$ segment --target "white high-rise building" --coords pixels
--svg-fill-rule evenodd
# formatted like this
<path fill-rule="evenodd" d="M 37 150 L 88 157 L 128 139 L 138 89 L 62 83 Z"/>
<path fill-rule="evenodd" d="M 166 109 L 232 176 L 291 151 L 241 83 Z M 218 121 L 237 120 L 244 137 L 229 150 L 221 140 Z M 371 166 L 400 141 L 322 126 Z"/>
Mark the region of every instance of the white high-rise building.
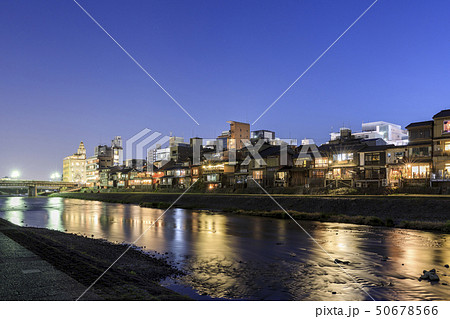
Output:
<path fill-rule="evenodd" d="M 400 125 L 382 121 L 372 122 L 362 123 L 362 132 L 351 133 L 354 138 L 371 139 L 375 139 L 380 138 L 384 140 L 387 144 L 393 144 L 397 146 L 406 145 L 408 142 L 408 136 L 407 131 L 402 129 Z M 330 133 L 331 140 L 338 140 L 341 136 L 341 132 L 336 133 Z"/>
<path fill-rule="evenodd" d="M 121 136 L 117 136 L 112 140 L 111 145 L 113 153 L 113 166 L 118 166 L 122 165 L 123 159 L 123 147 L 122 140 Z"/>

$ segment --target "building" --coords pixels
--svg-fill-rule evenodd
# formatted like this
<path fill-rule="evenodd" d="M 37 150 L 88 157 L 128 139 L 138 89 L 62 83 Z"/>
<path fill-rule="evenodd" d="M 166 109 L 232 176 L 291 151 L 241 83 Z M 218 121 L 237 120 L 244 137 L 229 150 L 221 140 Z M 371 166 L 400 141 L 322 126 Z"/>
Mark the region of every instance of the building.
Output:
<path fill-rule="evenodd" d="M 367 146 L 359 151 L 359 166 L 358 175 L 355 186 L 358 187 L 367 187 L 371 186 L 376 187 L 384 187 L 388 186 L 387 173 L 387 151 L 391 145 L 376 145 L 374 146 Z"/>
<path fill-rule="evenodd" d="M 328 169 L 325 178 L 325 186 L 330 187 L 356 187 L 355 183 L 359 176 L 360 164 L 359 152 L 368 146 L 376 146 L 382 144 L 386 144 L 381 138 L 371 139 L 358 138 L 352 133 L 350 129 L 345 128 L 341 128 L 340 132 L 339 139 L 330 140 L 329 142 L 320 146 L 319 150 L 328 160 Z"/>
<path fill-rule="evenodd" d="M 123 166 L 126 168 L 132 168 L 136 170 L 137 171 L 144 171 L 147 166 L 147 161 L 143 159 L 128 159 L 123 161 Z"/>
<path fill-rule="evenodd" d="M 257 130 L 255 131 L 251 131 L 251 139 L 263 139 L 266 141 L 274 140 L 275 138 L 275 132 L 267 130 Z"/>
<path fill-rule="evenodd" d="M 399 187 L 403 185 L 404 178 L 407 178 L 406 172 L 408 155 L 408 150 L 406 146 L 390 146 L 386 151 L 386 158 L 387 178 L 388 186 L 393 187 Z"/>
<path fill-rule="evenodd" d="M 186 161 L 192 154 L 192 148 L 190 144 L 184 142 L 184 137 L 179 137 L 171 136 L 169 139 L 169 146 L 162 148 L 161 144 L 157 144 L 155 148 L 149 149 L 147 153 L 147 161 L 149 164 L 153 164 L 157 167 L 161 168 L 163 166 L 171 160 L 176 161 Z M 151 170 L 152 165 L 149 165 Z"/>
<path fill-rule="evenodd" d="M 433 161 L 433 131 L 434 121 L 424 121 L 420 122 L 415 122 L 410 124 L 406 127 L 409 134 L 409 142 L 406 148 L 407 150 L 404 162 L 403 180 L 406 186 L 427 185 L 431 176 Z"/>
<path fill-rule="evenodd" d="M 362 123 L 362 132 L 351 133 L 355 139 L 361 138 L 362 139 L 375 139 L 380 138 L 384 140 L 388 144 L 392 144 L 397 146 L 404 145 L 408 144 L 408 136 L 407 131 L 402 129 L 400 125 L 395 124 L 383 121 L 378 121 L 374 122 Z M 331 136 L 330 140 L 337 140 L 341 137 L 341 132 L 337 133 L 331 133 L 330 136 Z M 343 128 L 341 129 L 348 130 L 347 128 Z"/>
<path fill-rule="evenodd" d="M 301 145 L 315 145 L 315 143 L 313 139 L 307 138 L 305 138 L 301 140 Z"/>
<path fill-rule="evenodd" d="M 76 153 L 70 156 L 64 158 L 63 163 L 63 182 L 74 182 L 82 184 L 86 184 L 86 168 L 85 164 L 86 160 L 86 150 L 83 142 L 80 142 L 78 149 Z"/>
<path fill-rule="evenodd" d="M 122 140 L 121 136 L 117 136 L 112 140 L 111 145 L 111 146 L 113 154 L 113 166 L 119 166 L 122 164 L 123 158 L 123 147 Z"/>
<path fill-rule="evenodd" d="M 228 150 L 232 149 L 236 149 L 238 150 L 243 148 L 244 144 L 242 140 L 250 140 L 250 124 L 234 121 L 227 121 L 230 125 L 230 129 L 227 131 L 223 131 L 221 135 L 217 137 L 217 140 L 222 141 L 223 148 Z"/>
<path fill-rule="evenodd" d="M 163 174 L 159 179 L 159 187 L 182 188 L 186 188 L 190 186 L 192 182 L 191 173 L 191 168 L 189 167 L 189 163 L 177 163 L 173 161 L 170 161 L 164 165 L 158 172 L 162 172 Z"/>
<path fill-rule="evenodd" d="M 123 161 L 124 165 L 116 165 L 122 154 L 122 141 L 120 137 L 115 137 L 110 146 L 100 145 L 95 148 L 94 156 L 86 158 L 86 151 L 82 141 L 76 154 L 64 158 L 63 181 L 85 182 L 88 187 L 118 187 L 142 189 L 173 188 L 187 188 L 194 182 L 198 182 L 195 187 L 210 189 L 227 188 L 237 189 L 258 186 L 254 181 L 266 188 L 281 187 L 293 187 L 307 189 L 313 187 L 337 188 L 342 187 L 354 187 L 358 188 L 375 187 L 436 186 L 440 192 L 448 192 L 450 188 L 450 110 L 442 110 L 433 116 L 432 120 L 411 123 L 406 127 L 407 133 L 398 125 L 382 121 L 363 123 L 361 132 L 353 133 L 349 128 L 341 128 L 339 133 L 332 133 L 330 141 L 317 147 L 312 139 L 304 139 L 298 147 L 296 139 L 288 140 L 276 138 L 274 132 L 267 130 L 250 131 L 250 124 L 230 121 L 230 129 L 223 132 L 217 139 L 205 140 L 197 137 L 190 139 L 190 143 L 185 143 L 182 137 L 171 137 L 166 139 L 168 146 L 164 148 L 158 146 L 148 152 L 147 163 L 144 159 Z M 253 149 L 243 141 L 248 140 Z"/>
<path fill-rule="evenodd" d="M 433 180 L 436 181 L 446 182 L 450 181 L 450 110 L 442 110 L 442 111 L 434 115 L 433 118 L 434 123 L 433 128 Z"/>
<path fill-rule="evenodd" d="M 180 137 L 171 137 L 169 141 L 169 159 L 176 162 L 185 162 L 192 158 L 192 147 L 190 143 L 186 143 L 184 142 L 184 138 Z"/>
<path fill-rule="evenodd" d="M 113 148 L 106 145 L 100 145 L 95 148 L 94 155 L 86 159 L 86 185 L 89 187 L 100 187 L 100 172 L 104 169 L 113 166 L 114 155 Z"/>

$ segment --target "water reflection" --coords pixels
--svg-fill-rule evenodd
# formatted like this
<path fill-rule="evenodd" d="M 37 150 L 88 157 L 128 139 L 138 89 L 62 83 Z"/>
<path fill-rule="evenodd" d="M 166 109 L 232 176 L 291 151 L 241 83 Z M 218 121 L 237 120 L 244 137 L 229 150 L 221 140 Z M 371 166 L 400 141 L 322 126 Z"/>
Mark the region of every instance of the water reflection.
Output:
<path fill-rule="evenodd" d="M 450 263 L 449 236 L 425 232 L 328 223 L 302 222 L 303 226 L 330 255 L 326 253 L 292 221 L 257 217 L 225 215 L 174 209 L 168 212 L 159 220 L 162 210 L 129 205 L 56 198 L 35 198 L 12 197 L 0 199 L 0 216 L 16 224 L 43 227 L 107 239 L 114 242 L 132 242 L 145 232 L 137 244 L 148 250 L 163 253 L 189 275 L 169 283 L 176 288 L 182 285 L 191 286 L 200 293 L 223 298 L 281 300 L 369 300 L 368 296 L 360 287 L 364 287 L 375 299 L 389 300 L 450 299 L 448 286 L 418 282 L 417 278 L 424 269 L 437 268 L 441 281 L 446 282 L 447 269 L 442 265 Z M 332 262 L 336 258 L 351 263 L 343 266 L 351 277 Z"/>
<path fill-rule="evenodd" d="M 23 212 L 25 209 L 26 205 L 23 197 L 7 197 L 5 203 L 6 208 L 7 206 L 7 210 L 5 210 L 5 214 L 6 213 L 4 218 L 15 224 L 20 225 L 24 224 L 23 223 Z"/>
<path fill-rule="evenodd" d="M 64 199 L 55 197 L 53 198 L 49 198 L 48 201 L 47 212 L 48 210 L 48 222 L 46 226 L 47 228 L 57 230 L 63 230 L 62 219 L 63 212 L 64 212 L 63 200 Z"/>

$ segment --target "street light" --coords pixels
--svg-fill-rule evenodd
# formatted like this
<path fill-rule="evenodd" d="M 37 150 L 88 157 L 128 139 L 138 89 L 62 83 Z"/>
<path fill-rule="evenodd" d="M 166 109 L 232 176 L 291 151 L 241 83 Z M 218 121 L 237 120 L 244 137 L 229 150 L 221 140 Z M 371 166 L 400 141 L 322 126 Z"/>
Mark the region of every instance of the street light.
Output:
<path fill-rule="evenodd" d="M 58 172 L 53 172 L 55 173 L 51 174 L 50 178 L 52 179 L 50 180 L 59 180 L 61 176 Z"/>
<path fill-rule="evenodd" d="M 20 176 L 20 172 L 18 170 L 14 170 L 13 172 L 12 170 L 11 177 L 11 178 L 16 179 L 18 179 Z"/>

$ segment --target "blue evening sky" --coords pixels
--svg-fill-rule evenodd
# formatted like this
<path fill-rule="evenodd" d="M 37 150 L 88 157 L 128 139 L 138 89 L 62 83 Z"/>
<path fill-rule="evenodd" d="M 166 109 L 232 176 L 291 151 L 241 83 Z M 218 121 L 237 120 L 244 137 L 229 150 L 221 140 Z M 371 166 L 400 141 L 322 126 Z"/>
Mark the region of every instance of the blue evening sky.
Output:
<path fill-rule="evenodd" d="M 98 143 L 108 143 L 116 135 L 121 135 L 125 140 L 144 128 L 187 138 L 194 135 L 212 139 L 228 127 L 227 120 L 252 122 L 371 4 L 372 0 L 220 1 L 179 0 L 175 1 L 78 0 L 80 4 L 184 106 L 198 122 L 198 126 L 100 30 L 72 0 L 1 0 L 0 5 L 0 133 L 1 143 L 0 176 L 9 175 L 12 169 L 20 169 L 24 178 L 47 178 L 54 171 L 62 171 L 62 158 L 75 152 L 80 141 L 84 141 L 90 155 Z M 318 144 L 327 141 L 330 132 L 344 125 L 358 131 L 363 121 L 385 120 L 404 126 L 413 121 L 428 120 L 439 110 L 450 107 L 450 1 L 380 0 L 252 129 L 273 129 L 278 137 L 313 138 Z"/>

